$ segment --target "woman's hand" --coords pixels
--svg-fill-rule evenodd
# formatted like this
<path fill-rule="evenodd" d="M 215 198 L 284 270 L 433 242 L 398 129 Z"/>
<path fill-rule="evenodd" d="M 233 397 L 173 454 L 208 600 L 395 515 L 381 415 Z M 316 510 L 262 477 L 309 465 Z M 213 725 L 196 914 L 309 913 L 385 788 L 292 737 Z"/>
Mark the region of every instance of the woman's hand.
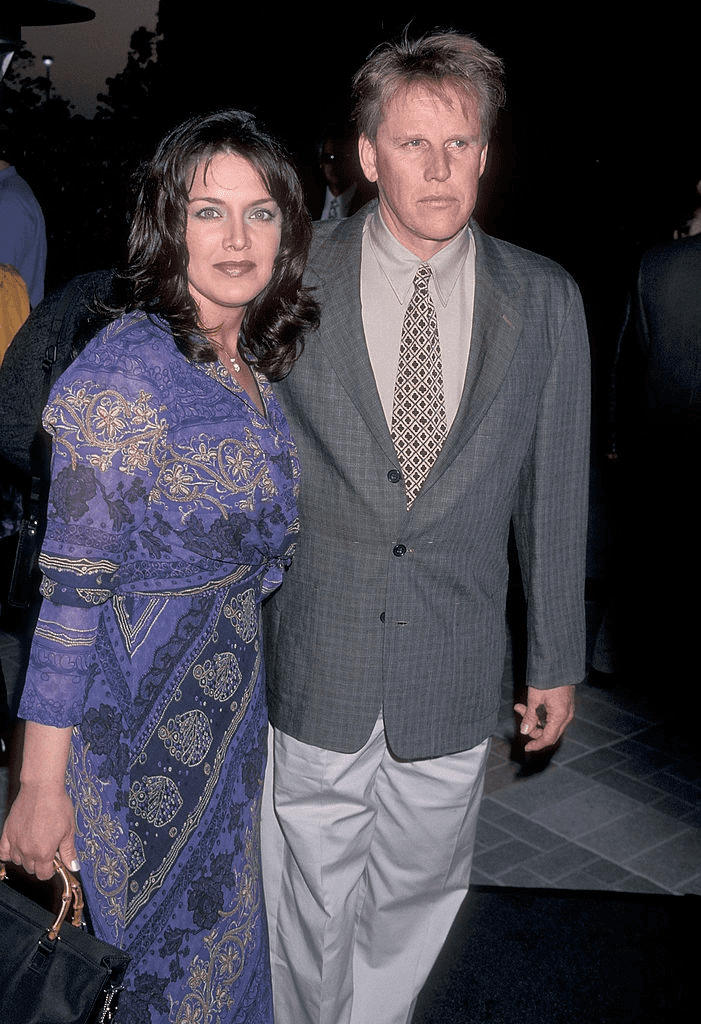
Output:
<path fill-rule="evenodd" d="M 54 874 L 53 861 L 56 852 L 68 867 L 77 859 L 74 843 L 74 809 L 65 787 L 65 774 L 70 744 L 71 728 L 62 729 L 26 722 L 22 768 L 20 776 L 20 790 L 7 818 L 0 842 L 0 860 L 11 861 L 41 879 L 48 879 Z"/>
<path fill-rule="evenodd" d="M 20 865 L 28 872 L 35 875 L 40 879 L 49 879 L 54 873 L 53 859 L 57 852 L 68 867 L 77 859 L 74 844 L 74 812 L 72 803 L 64 787 L 57 788 L 40 786 L 22 785 L 18 795 L 8 815 L 0 844 L 0 859 Z"/>

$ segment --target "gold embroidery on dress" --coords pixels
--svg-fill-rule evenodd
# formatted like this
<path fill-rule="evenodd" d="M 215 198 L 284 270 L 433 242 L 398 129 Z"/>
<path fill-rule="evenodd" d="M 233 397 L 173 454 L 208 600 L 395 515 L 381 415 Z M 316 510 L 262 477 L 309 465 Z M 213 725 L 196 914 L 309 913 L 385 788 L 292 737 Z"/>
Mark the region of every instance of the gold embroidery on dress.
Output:
<path fill-rule="evenodd" d="M 136 873 L 144 864 L 146 859 L 143 842 L 137 834 L 131 829 L 129 833 L 127 852 L 128 871 L 130 876 Z"/>
<path fill-rule="evenodd" d="M 193 957 L 188 980 L 189 991 L 177 1008 L 174 1024 L 213 1024 L 224 1019 L 223 1012 L 235 1003 L 231 990 L 243 972 L 247 957 L 255 951 L 255 937 L 259 918 L 262 911 L 261 882 L 259 871 L 259 827 L 255 824 L 246 830 L 244 839 L 245 861 L 243 869 L 234 876 L 235 901 L 230 910 L 220 912 L 220 920 L 204 939 L 204 944 L 209 951 L 209 961 L 200 956 Z M 253 820 L 257 822 L 260 801 L 256 800 L 250 809 Z"/>
<path fill-rule="evenodd" d="M 239 565 L 234 571 L 219 579 L 208 579 L 205 583 L 188 586 L 183 586 L 164 591 L 153 590 L 153 594 L 163 596 L 191 596 L 230 586 L 251 575 L 253 567 L 245 565 Z"/>
<path fill-rule="evenodd" d="M 195 709 L 169 719 L 166 725 L 159 727 L 158 736 L 163 742 L 171 757 L 190 768 L 202 763 L 213 741 L 212 731 L 209 720 L 202 711 Z"/>
<path fill-rule="evenodd" d="M 128 872 L 127 862 L 120 845 L 124 838 L 124 832 L 120 822 L 109 814 L 109 804 L 103 804 L 101 792 L 106 785 L 92 771 L 89 761 L 89 746 L 85 747 L 79 756 L 74 743 L 71 747 L 66 778 L 67 785 L 76 810 L 76 834 L 84 840 L 84 847 L 81 857 L 82 871 L 91 870 L 95 887 L 107 903 L 106 926 L 111 918 L 115 943 L 119 942 L 125 921 Z M 74 730 L 74 738 L 77 734 L 77 726 Z"/>
<path fill-rule="evenodd" d="M 232 621 L 237 632 L 243 642 L 248 643 L 257 635 L 259 622 L 259 611 L 254 590 L 250 588 L 235 596 L 232 602 L 224 607 L 224 615 Z"/>
<path fill-rule="evenodd" d="M 137 815 L 157 827 L 165 825 L 172 821 L 181 809 L 183 801 L 177 786 L 172 780 L 165 776 L 143 776 L 141 780 L 135 780 L 131 786 L 129 798 L 129 808 Z"/>
<path fill-rule="evenodd" d="M 103 471 L 110 467 L 116 456 L 121 455 L 120 470 L 132 476 L 137 470 L 148 470 L 150 461 L 157 463 L 156 450 L 166 431 L 166 421 L 158 418 L 158 411 L 149 403 L 153 396 L 142 389 L 137 400 L 131 402 L 114 389 L 90 390 L 90 382 L 72 384 L 57 395 L 45 416 L 46 421 L 56 423 L 54 444 L 66 450 L 75 469 L 80 457 L 80 448 L 85 445 L 100 449 L 100 453 L 88 454 L 85 461 Z"/>
<path fill-rule="evenodd" d="M 203 765 L 204 782 L 199 800 L 173 837 L 173 844 L 161 862 L 144 881 L 138 891 L 130 892 L 125 918 L 126 925 L 130 924 L 134 918 L 143 908 L 154 891 L 162 886 L 184 848 L 190 839 L 211 799 L 214 790 L 219 781 L 223 765 L 227 757 L 230 744 L 247 710 L 256 687 L 261 667 L 261 652 L 257 650 L 252 672 L 238 706 L 233 708 L 232 719 L 215 753 L 208 771 Z"/>
<path fill-rule="evenodd" d="M 240 686 L 242 679 L 242 674 L 234 652 L 216 652 L 212 660 L 208 659 L 194 667 L 192 674 L 206 694 L 222 702 L 229 700 Z"/>
<path fill-rule="evenodd" d="M 134 655 L 148 637 L 151 630 L 168 604 L 168 597 L 156 596 L 148 598 L 140 614 L 135 619 L 129 613 L 127 605 L 127 599 L 126 595 L 116 594 L 113 599 L 113 606 L 116 620 L 118 624 L 127 650 L 130 656 Z M 137 598 L 133 596 L 131 606 L 135 606 Z"/>
<path fill-rule="evenodd" d="M 108 601 L 111 595 L 111 590 L 88 588 L 76 588 L 76 594 L 87 604 L 99 605 Z"/>
<path fill-rule="evenodd" d="M 231 512 L 231 495 L 240 496 L 236 506 L 243 511 L 255 509 L 255 494 L 258 489 L 266 499 L 276 495 L 277 489 L 270 476 L 267 456 L 252 431 L 246 426 L 243 439 L 227 438 L 212 445 L 212 439 L 204 435 L 194 438 L 190 446 L 170 446 L 163 460 L 152 496 L 153 501 L 167 501 L 195 506 L 215 506 L 227 519 Z"/>
<path fill-rule="evenodd" d="M 67 648 L 76 647 L 92 647 L 95 641 L 95 630 L 92 626 L 88 629 L 83 629 L 41 617 L 35 629 L 35 635 Z"/>
<path fill-rule="evenodd" d="M 156 472 L 156 481 L 149 494 L 149 503 L 172 503 L 193 508 L 216 508 L 226 519 L 231 514 L 233 496 L 240 511 L 255 511 L 255 494 L 259 491 L 265 501 L 273 497 L 279 492 L 270 475 L 268 458 L 254 432 L 246 426 L 243 438 L 227 438 L 217 441 L 205 434 L 194 437 L 188 445 L 167 444 L 167 421 L 158 414 L 162 411 L 152 404 L 152 395 L 142 389 L 136 401 L 130 401 L 113 389 L 93 390 L 97 386 L 86 380 L 73 384 L 57 395 L 45 415 L 45 421 L 54 426 L 56 447 L 66 449 L 75 470 L 85 445 L 98 449 L 83 456 L 87 463 L 104 472 L 119 457 L 118 469 L 132 476 L 138 471 Z M 183 522 L 190 513 L 184 506 L 182 516 Z"/>
<path fill-rule="evenodd" d="M 39 559 L 39 564 L 42 569 L 52 569 L 56 571 L 67 571 L 77 576 L 97 576 L 100 572 L 113 573 L 118 570 L 119 564 L 105 559 L 95 560 L 84 558 L 77 559 L 67 558 L 42 552 Z"/>

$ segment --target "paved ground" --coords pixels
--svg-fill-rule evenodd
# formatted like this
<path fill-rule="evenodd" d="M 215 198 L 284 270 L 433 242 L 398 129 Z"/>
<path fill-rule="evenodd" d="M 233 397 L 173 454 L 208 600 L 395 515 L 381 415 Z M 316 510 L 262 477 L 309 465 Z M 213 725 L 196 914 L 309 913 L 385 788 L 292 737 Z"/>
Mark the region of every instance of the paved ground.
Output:
<path fill-rule="evenodd" d="M 514 729 L 510 680 L 505 681 L 500 728 L 493 742 L 477 840 L 472 879 L 475 883 L 531 887 L 701 894 L 701 764 L 697 748 L 664 723 L 643 698 L 626 691 L 601 689 L 587 684 L 580 686 L 576 717 L 557 753 L 543 771 L 528 775 L 510 757 Z"/>

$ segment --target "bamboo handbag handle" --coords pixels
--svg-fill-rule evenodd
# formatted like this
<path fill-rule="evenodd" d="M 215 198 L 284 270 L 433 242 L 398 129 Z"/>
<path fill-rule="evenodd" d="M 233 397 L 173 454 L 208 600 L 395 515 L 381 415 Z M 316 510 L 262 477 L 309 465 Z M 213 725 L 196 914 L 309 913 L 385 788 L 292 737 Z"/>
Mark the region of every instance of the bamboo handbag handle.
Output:
<path fill-rule="evenodd" d="M 63 924 L 72 908 L 72 916 L 71 923 L 79 929 L 82 925 L 82 918 L 84 906 L 84 900 L 81 886 L 79 881 L 65 866 L 57 855 L 54 859 L 54 866 L 61 879 L 63 887 L 58 915 L 53 925 L 48 929 L 48 938 L 52 941 L 56 939 Z M 7 877 L 5 863 L 0 860 L 0 882 L 5 881 Z"/>

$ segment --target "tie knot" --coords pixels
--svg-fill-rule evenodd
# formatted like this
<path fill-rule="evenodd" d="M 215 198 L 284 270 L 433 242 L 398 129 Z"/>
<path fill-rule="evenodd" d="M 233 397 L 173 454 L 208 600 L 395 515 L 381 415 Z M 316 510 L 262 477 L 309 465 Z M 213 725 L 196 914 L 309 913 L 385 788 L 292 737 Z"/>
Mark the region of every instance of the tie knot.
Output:
<path fill-rule="evenodd" d="M 414 282 L 414 289 L 424 294 L 426 294 L 428 290 L 428 284 L 432 274 L 432 269 L 428 263 L 422 263 L 419 267 L 415 275 Z"/>

